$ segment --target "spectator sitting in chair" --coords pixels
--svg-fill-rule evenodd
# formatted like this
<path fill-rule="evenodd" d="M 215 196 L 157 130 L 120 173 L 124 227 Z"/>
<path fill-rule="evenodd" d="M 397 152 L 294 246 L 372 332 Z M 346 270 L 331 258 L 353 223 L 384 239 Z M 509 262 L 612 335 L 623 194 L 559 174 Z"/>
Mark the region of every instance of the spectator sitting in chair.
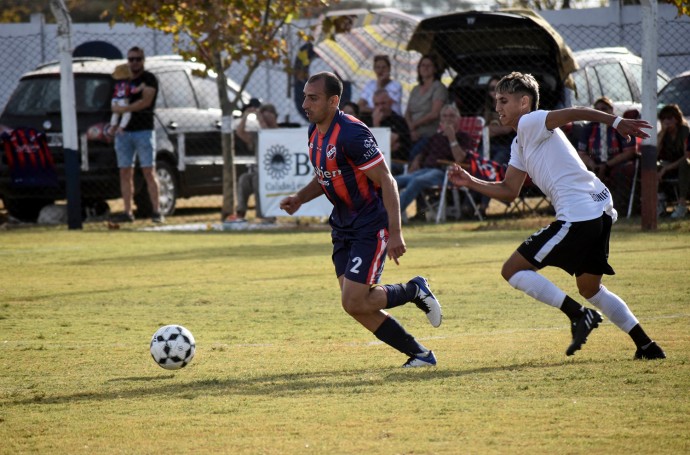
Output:
<path fill-rule="evenodd" d="M 441 185 L 444 179 L 448 162 L 463 162 L 467 155 L 467 151 L 470 147 L 471 139 L 466 133 L 457 130 L 460 113 L 455 105 L 449 104 L 441 108 L 439 132 L 430 137 L 419 154 L 413 158 L 407 173 L 395 176 L 400 192 L 400 205 L 404 220 L 407 207 L 426 189 Z M 415 219 L 423 218 L 423 213 L 418 209 Z"/>
<path fill-rule="evenodd" d="M 358 119 L 360 119 L 360 109 L 359 107 L 356 103 L 349 101 L 342 103 L 341 108 L 342 112 L 348 115 L 350 115 Z"/>
<path fill-rule="evenodd" d="M 690 185 L 690 130 L 684 118 L 683 112 L 677 104 L 670 104 L 665 106 L 659 111 L 658 118 L 661 124 L 661 129 L 658 134 L 657 140 L 658 160 L 658 176 L 660 201 L 675 192 L 669 186 L 667 179 L 678 179 L 678 193 L 679 199 L 671 217 L 677 219 L 685 217 L 687 213 L 687 196 Z M 665 214 L 666 207 L 664 201 L 658 208 L 658 215 Z"/>
<path fill-rule="evenodd" d="M 243 141 L 249 150 L 256 154 L 257 152 L 256 148 L 258 143 L 258 131 L 261 129 L 267 129 L 278 128 L 278 115 L 275 107 L 271 104 L 263 104 L 258 107 L 254 105 L 245 110 L 236 132 L 237 137 Z M 267 218 L 262 214 L 259 198 L 258 187 L 259 189 L 258 173 L 255 165 L 249 165 L 247 171 L 239 176 L 237 183 L 237 202 L 236 213 L 227 217 L 225 222 L 244 222 L 248 206 L 249 197 L 254 194 L 257 218 L 263 218 L 267 222 L 274 222 L 275 218 Z"/>
<path fill-rule="evenodd" d="M 509 162 L 511 145 L 515 137 L 515 132 L 510 126 L 501 125 L 499 116 L 496 110 L 496 86 L 501 77 L 497 76 L 492 76 L 487 85 L 487 95 L 485 99 L 483 114 L 484 119 L 489 131 L 490 155 L 490 159 L 506 165 Z"/>
<path fill-rule="evenodd" d="M 635 138 L 631 136 L 627 139 L 612 127 L 604 124 L 592 122 L 583 127 L 578 143 L 578 153 L 587 168 L 595 174 L 612 192 L 615 206 L 622 207 L 626 205 L 634 175 L 634 162 L 637 152 L 637 143 Z M 594 109 L 613 115 L 614 109 L 612 101 L 606 97 L 601 97 L 594 102 Z"/>
<path fill-rule="evenodd" d="M 403 173 L 405 165 L 408 161 L 409 151 L 411 145 L 410 132 L 406 120 L 392 109 L 394 100 L 390 97 L 387 89 L 383 88 L 376 91 L 373 96 L 374 109 L 372 113 L 373 127 L 388 127 L 391 131 L 391 140 L 390 144 L 392 165 L 391 163 L 391 171 L 394 176 Z"/>

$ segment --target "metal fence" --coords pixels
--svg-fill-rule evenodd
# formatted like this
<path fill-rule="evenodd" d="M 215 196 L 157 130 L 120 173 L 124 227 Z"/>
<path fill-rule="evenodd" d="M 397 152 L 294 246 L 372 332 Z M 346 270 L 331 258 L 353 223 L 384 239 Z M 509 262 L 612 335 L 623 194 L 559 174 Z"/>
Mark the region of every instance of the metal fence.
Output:
<path fill-rule="evenodd" d="M 493 120 L 487 95 L 492 76 L 500 76 L 511 70 L 529 71 L 537 76 L 542 86 L 542 106 L 547 109 L 568 105 L 593 105 L 597 97 L 608 96 L 619 114 L 640 108 L 641 87 L 641 21 L 638 13 L 619 14 L 614 23 L 605 19 L 618 13 L 604 8 L 604 18 L 592 18 L 596 10 L 586 13 L 577 12 L 567 21 L 553 12 L 536 25 L 494 23 L 484 32 L 477 32 L 477 23 L 443 22 L 429 31 L 418 31 L 414 68 L 421 54 L 432 54 L 444 71 L 441 80 L 448 89 L 448 102 L 455 102 L 464 116 L 483 116 L 489 126 Z M 157 109 L 158 164 L 167 208 L 200 207 L 217 214 L 221 209 L 223 160 L 220 148 L 220 115 L 215 82 L 198 71 L 196 66 L 163 56 L 173 54 L 172 39 L 161 33 L 124 24 L 115 26 L 76 24 L 73 43 L 76 47 L 87 42 L 106 42 L 122 54 L 135 45 L 147 50 L 147 67 L 157 75 L 160 86 Z M 64 183 L 61 174 L 59 95 L 56 67 L 46 66 L 20 85 L 20 94 L 7 103 L 22 74 L 56 59 L 55 28 L 35 19 L 33 29 L 25 24 L 3 24 L 0 28 L 0 52 L 6 64 L 0 68 L 0 76 L 5 83 L 0 90 L 0 100 L 13 127 L 23 126 L 44 132 L 58 171 L 57 186 L 12 187 L 7 153 L 0 162 L 0 185 L 6 209 L 23 219 L 35 219 L 42 205 L 64 199 Z M 103 215 L 105 202 L 113 212 L 120 208 L 119 184 L 111 138 L 102 133 L 111 116 L 109 109 L 113 86 L 111 74 L 119 61 L 85 59 L 75 63 L 83 197 L 90 216 Z M 291 125 L 307 125 L 299 109 L 299 74 L 273 65 L 262 65 L 249 82 L 244 105 L 253 97 L 275 106 L 279 122 Z M 668 78 L 690 69 L 690 20 L 664 10 L 659 23 L 659 83 L 656 91 Z M 597 167 L 612 188 L 619 210 L 636 209 L 638 196 L 630 198 L 635 174 L 635 159 L 619 169 Z M 569 132 L 573 143 L 586 151 L 597 162 L 623 151 L 620 142 L 608 143 L 602 151 L 595 132 L 578 125 Z M 305 47 L 294 36 L 294 30 L 285 30 L 290 42 L 291 61 L 311 62 L 310 71 L 329 67 L 313 48 Z M 361 40 L 361 50 L 348 53 L 349 64 L 367 70 L 373 67 L 370 41 Z M 414 27 L 409 28 L 409 36 L 397 36 L 393 49 L 404 49 L 394 59 L 402 60 Z M 363 88 L 361 78 L 350 81 L 347 98 L 357 101 Z M 145 186 L 137 179 L 137 199 L 142 214 L 147 214 Z M 233 66 L 227 76 L 239 82 L 247 69 L 240 64 Z M 414 72 L 403 82 L 405 101 L 417 80 Z M 483 135 L 494 158 L 502 140 Z M 237 155 L 252 155 L 252 151 L 238 140 Z M 569 57 L 580 69 L 569 74 Z M 492 32 L 491 26 L 502 26 L 500 33 Z M 246 167 L 238 167 L 239 175 Z M 176 197 L 172 207 L 170 196 Z"/>

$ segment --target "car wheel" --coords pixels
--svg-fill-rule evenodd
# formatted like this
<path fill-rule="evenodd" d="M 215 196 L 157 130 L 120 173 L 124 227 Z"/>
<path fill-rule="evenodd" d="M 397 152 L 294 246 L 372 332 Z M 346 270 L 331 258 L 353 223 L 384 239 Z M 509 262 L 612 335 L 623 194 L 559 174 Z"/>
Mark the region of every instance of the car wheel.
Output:
<path fill-rule="evenodd" d="M 169 163 L 164 161 L 160 161 L 155 165 L 159 183 L 159 200 L 161 214 L 168 216 L 173 214 L 175 210 L 178 190 L 176 173 L 175 168 Z"/>
<path fill-rule="evenodd" d="M 16 198 L 4 197 L 3 200 L 4 205 L 10 216 L 19 220 L 26 222 L 36 222 L 41 209 L 46 206 L 54 203 L 55 200 L 39 198 Z"/>
<path fill-rule="evenodd" d="M 156 166 L 156 171 L 159 183 L 159 210 L 162 215 L 169 216 L 173 214 L 175 209 L 177 197 L 177 179 L 174 166 L 165 161 L 157 161 Z M 139 189 L 135 194 L 134 199 L 137 209 L 137 216 L 141 218 L 150 217 L 153 212 L 146 184 L 143 182 Z"/>

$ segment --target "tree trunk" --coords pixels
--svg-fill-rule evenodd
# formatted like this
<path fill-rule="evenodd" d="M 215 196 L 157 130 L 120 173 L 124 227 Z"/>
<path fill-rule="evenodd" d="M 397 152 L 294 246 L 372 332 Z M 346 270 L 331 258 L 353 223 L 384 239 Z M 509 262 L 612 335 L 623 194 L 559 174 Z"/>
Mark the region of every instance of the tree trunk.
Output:
<path fill-rule="evenodd" d="M 222 113 L 221 134 L 221 139 L 223 162 L 223 173 L 222 177 L 223 185 L 223 199 L 221 213 L 221 222 L 229 215 L 233 214 L 235 210 L 236 180 L 234 162 L 234 146 L 233 113 L 234 107 L 228 98 L 227 87 L 227 82 L 221 56 L 218 51 L 214 56 L 214 62 L 215 70 L 218 75 L 217 80 L 217 84 Z"/>

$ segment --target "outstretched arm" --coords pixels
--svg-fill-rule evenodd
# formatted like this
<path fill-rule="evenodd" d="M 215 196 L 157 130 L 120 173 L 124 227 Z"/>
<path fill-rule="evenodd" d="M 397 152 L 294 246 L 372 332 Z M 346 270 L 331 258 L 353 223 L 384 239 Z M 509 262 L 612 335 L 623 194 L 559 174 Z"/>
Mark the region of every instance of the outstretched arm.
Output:
<path fill-rule="evenodd" d="M 472 176 L 459 165 L 455 164 L 450 170 L 449 179 L 455 186 L 463 186 L 467 188 L 481 193 L 491 198 L 500 200 L 507 203 L 512 202 L 519 194 L 527 174 L 512 166 L 508 166 L 505 177 L 501 182 L 490 182 L 482 180 Z"/>
<path fill-rule="evenodd" d="M 649 137 L 649 134 L 642 129 L 650 129 L 653 127 L 647 121 L 636 119 L 625 119 L 600 111 L 586 107 L 573 107 L 558 110 L 550 111 L 546 118 L 546 128 L 550 130 L 563 126 L 571 122 L 582 121 L 589 121 L 608 124 L 612 126 L 629 141 L 630 136 L 639 137 L 644 139 Z"/>

